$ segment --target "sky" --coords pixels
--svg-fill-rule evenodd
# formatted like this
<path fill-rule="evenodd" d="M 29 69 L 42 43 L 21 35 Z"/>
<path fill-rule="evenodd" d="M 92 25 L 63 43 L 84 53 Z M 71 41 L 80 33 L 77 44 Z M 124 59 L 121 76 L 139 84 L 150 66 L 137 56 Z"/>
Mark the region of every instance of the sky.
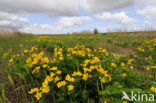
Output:
<path fill-rule="evenodd" d="M 0 27 L 5 27 L 7 28 L 16 29 L 23 32 L 39 34 L 60 34 L 76 32 L 86 31 L 93 31 L 96 27 L 100 32 L 119 31 L 123 30 L 130 31 L 135 31 L 156 29 L 156 0 L 0 0 Z"/>

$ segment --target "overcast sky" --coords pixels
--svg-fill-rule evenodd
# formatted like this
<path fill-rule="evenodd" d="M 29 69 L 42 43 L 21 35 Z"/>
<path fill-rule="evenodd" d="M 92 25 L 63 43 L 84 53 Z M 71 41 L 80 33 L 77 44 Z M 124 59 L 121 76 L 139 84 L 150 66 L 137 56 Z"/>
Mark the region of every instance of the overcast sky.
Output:
<path fill-rule="evenodd" d="M 130 30 L 141 30 L 145 28 L 151 28 L 151 27 L 155 28 L 156 26 L 156 0 L 0 0 L 0 26 L 5 27 L 7 27 L 20 30 L 21 31 L 30 33 L 45 34 L 54 34 L 65 33 L 78 32 L 84 30 L 88 30 L 93 31 L 95 27 L 96 28 L 101 32 L 107 32 L 107 31 L 126 28 Z"/>

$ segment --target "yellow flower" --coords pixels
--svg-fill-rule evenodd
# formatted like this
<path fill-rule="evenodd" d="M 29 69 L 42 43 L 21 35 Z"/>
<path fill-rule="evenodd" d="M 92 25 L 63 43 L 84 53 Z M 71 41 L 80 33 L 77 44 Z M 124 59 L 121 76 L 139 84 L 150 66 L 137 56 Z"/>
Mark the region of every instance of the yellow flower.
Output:
<path fill-rule="evenodd" d="M 52 72 L 50 74 L 51 78 L 52 77 L 56 74 Z"/>
<path fill-rule="evenodd" d="M 54 79 L 50 76 L 46 76 L 45 80 L 48 81 L 48 82 L 53 80 Z"/>
<path fill-rule="evenodd" d="M 71 75 L 67 75 L 65 78 L 65 80 L 73 82 L 76 80 L 72 77 L 69 76 Z"/>
<path fill-rule="evenodd" d="M 39 70 L 40 68 L 40 66 L 38 66 L 34 69 Z"/>
<path fill-rule="evenodd" d="M 42 52 L 39 53 L 39 56 L 43 56 L 44 54 L 43 50 Z"/>
<path fill-rule="evenodd" d="M 149 65 L 146 69 L 146 70 L 150 70 L 150 69 Z"/>
<path fill-rule="evenodd" d="M 10 63 L 14 61 L 13 60 L 12 57 L 9 61 Z"/>
<path fill-rule="evenodd" d="M 33 88 L 35 89 L 32 89 L 27 93 L 31 94 L 35 92 L 38 92 L 38 88 Z"/>
<path fill-rule="evenodd" d="M 151 68 L 156 69 L 156 66 L 151 66 Z"/>
<path fill-rule="evenodd" d="M 38 59 L 36 57 L 32 63 L 32 65 L 34 65 L 38 63 Z"/>
<path fill-rule="evenodd" d="M 42 84 L 42 87 L 47 87 L 48 85 L 48 81 L 45 80 Z"/>
<path fill-rule="evenodd" d="M 108 56 L 109 54 L 107 51 L 105 55 Z"/>
<path fill-rule="evenodd" d="M 152 75 L 149 75 L 150 78 L 152 78 Z"/>
<path fill-rule="evenodd" d="M 156 88 L 155 87 L 151 87 L 150 90 L 155 93 L 156 93 Z"/>
<path fill-rule="evenodd" d="M 83 68 L 84 73 L 88 71 L 88 68 L 84 67 L 86 68 Z"/>
<path fill-rule="evenodd" d="M 124 67 L 126 65 L 123 63 L 121 63 L 121 66 Z"/>
<path fill-rule="evenodd" d="M 78 72 L 73 72 L 72 76 L 82 76 L 82 74 L 79 70 Z"/>
<path fill-rule="evenodd" d="M 74 86 L 73 85 L 69 85 L 68 87 L 68 91 L 69 91 L 73 90 Z"/>
<path fill-rule="evenodd" d="M 84 65 L 85 63 L 86 65 L 91 61 L 87 59 L 84 61 Z"/>
<path fill-rule="evenodd" d="M 125 73 L 123 73 L 122 76 L 125 77 L 128 75 Z"/>
<path fill-rule="evenodd" d="M 45 64 L 41 66 L 44 68 L 46 68 L 48 66 Z"/>
<path fill-rule="evenodd" d="M 130 66 L 130 69 L 133 70 L 135 68 L 132 66 Z"/>
<path fill-rule="evenodd" d="M 35 48 L 35 50 L 38 50 L 38 48 Z"/>
<path fill-rule="evenodd" d="M 88 73 L 85 74 L 84 73 L 82 79 L 87 80 L 88 78 Z"/>
<path fill-rule="evenodd" d="M 56 74 L 61 74 L 62 71 L 58 70 L 57 69 Z"/>
<path fill-rule="evenodd" d="M 24 50 L 24 53 L 28 53 L 28 50 Z"/>
<path fill-rule="evenodd" d="M 95 57 L 93 58 L 95 62 L 100 62 L 100 59 L 97 57 Z"/>
<path fill-rule="evenodd" d="M 53 71 L 57 70 L 57 67 L 53 67 L 51 68 L 49 69 Z"/>
<path fill-rule="evenodd" d="M 36 67 L 32 72 L 32 74 L 34 74 L 36 70 L 38 73 L 40 69 L 40 66 Z"/>
<path fill-rule="evenodd" d="M 115 63 L 111 63 L 111 66 L 115 68 L 117 67 Z"/>
<path fill-rule="evenodd" d="M 48 58 L 49 57 L 45 57 L 41 59 L 41 64 L 48 63 L 50 62 Z"/>
<path fill-rule="evenodd" d="M 105 78 L 101 78 L 101 82 L 103 83 L 107 83 L 106 82 Z"/>
<path fill-rule="evenodd" d="M 144 49 L 141 47 L 136 48 L 141 52 L 144 52 Z"/>
<path fill-rule="evenodd" d="M 77 73 L 78 76 L 82 76 L 82 74 L 79 70 Z"/>
<path fill-rule="evenodd" d="M 133 59 L 129 59 L 127 64 L 130 65 L 132 62 L 133 61 L 135 60 Z"/>
<path fill-rule="evenodd" d="M 49 93 L 50 89 L 49 86 L 45 86 L 47 87 L 42 87 L 41 89 L 42 93 Z"/>
<path fill-rule="evenodd" d="M 54 79 L 54 82 L 56 82 L 60 80 L 60 79 L 57 75 Z"/>
<path fill-rule="evenodd" d="M 37 99 L 38 100 L 42 97 L 42 93 L 37 92 L 35 96 Z"/>
<path fill-rule="evenodd" d="M 61 57 L 59 57 L 59 60 L 63 60 L 64 59 L 61 55 Z"/>
<path fill-rule="evenodd" d="M 129 103 L 127 101 L 123 101 L 122 103 Z"/>
<path fill-rule="evenodd" d="M 60 88 L 62 86 L 66 85 L 67 82 L 64 80 L 65 81 L 61 81 L 57 83 L 57 87 Z"/>

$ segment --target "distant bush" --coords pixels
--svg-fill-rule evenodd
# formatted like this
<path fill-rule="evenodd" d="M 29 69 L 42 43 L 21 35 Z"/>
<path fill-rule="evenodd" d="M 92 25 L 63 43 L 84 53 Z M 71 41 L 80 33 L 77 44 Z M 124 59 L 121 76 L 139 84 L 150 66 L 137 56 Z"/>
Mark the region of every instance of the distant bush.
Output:
<path fill-rule="evenodd" d="M 95 35 L 99 33 L 98 32 L 97 27 L 95 30 L 94 28 L 94 33 Z"/>
<path fill-rule="evenodd" d="M 102 33 L 102 35 L 106 35 L 108 33 Z"/>

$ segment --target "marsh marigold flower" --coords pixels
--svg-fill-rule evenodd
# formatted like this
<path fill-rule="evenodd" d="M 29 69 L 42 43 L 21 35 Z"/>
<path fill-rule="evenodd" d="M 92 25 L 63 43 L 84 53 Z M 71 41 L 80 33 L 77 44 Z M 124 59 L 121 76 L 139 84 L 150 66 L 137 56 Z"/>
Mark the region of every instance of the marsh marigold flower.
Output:
<path fill-rule="evenodd" d="M 57 67 L 53 67 L 51 68 L 49 69 L 53 71 L 57 70 Z"/>
<path fill-rule="evenodd" d="M 123 73 L 122 76 L 125 77 L 128 75 L 125 73 Z"/>
<path fill-rule="evenodd" d="M 135 68 L 132 66 L 130 66 L 130 69 L 133 70 Z"/>
<path fill-rule="evenodd" d="M 68 91 L 69 91 L 73 90 L 74 86 L 73 85 L 69 85 L 68 87 Z"/>
<path fill-rule="evenodd" d="M 49 93 L 50 89 L 49 86 L 45 86 L 47 87 L 42 87 L 41 89 L 43 93 Z"/>
<path fill-rule="evenodd" d="M 39 91 L 38 88 L 34 88 L 32 89 L 27 93 L 31 94 Z"/>
<path fill-rule="evenodd" d="M 45 68 L 49 65 L 43 64 L 42 67 Z"/>
<path fill-rule="evenodd" d="M 126 65 L 123 63 L 121 63 L 121 66 L 124 67 Z"/>
<path fill-rule="evenodd" d="M 14 61 L 13 60 L 12 57 L 9 61 L 10 63 Z"/>
<path fill-rule="evenodd" d="M 60 80 L 60 79 L 57 75 L 54 79 L 54 82 L 56 82 Z"/>
<path fill-rule="evenodd" d="M 62 71 L 58 70 L 57 69 L 56 74 L 61 74 Z"/>
<path fill-rule="evenodd" d="M 117 67 L 115 63 L 111 63 L 111 66 L 115 68 Z"/>
<path fill-rule="evenodd" d="M 101 78 L 101 82 L 103 83 L 107 83 L 106 82 L 105 78 Z"/>
<path fill-rule="evenodd" d="M 55 73 L 51 72 L 50 74 L 50 78 L 51 77 L 55 76 Z"/>
<path fill-rule="evenodd" d="M 72 77 L 69 76 L 71 75 L 67 75 L 65 78 L 65 80 L 73 82 L 76 80 Z"/>
<path fill-rule="evenodd" d="M 82 79 L 87 80 L 88 78 L 88 73 L 85 74 L 84 73 Z"/>
<path fill-rule="evenodd" d="M 57 83 L 57 87 L 60 88 L 62 86 L 66 85 L 67 82 L 64 80 L 65 81 L 61 81 Z"/>
<path fill-rule="evenodd" d="M 28 53 L 28 50 L 24 50 L 24 53 Z"/>
<path fill-rule="evenodd" d="M 42 93 L 37 92 L 35 96 L 38 101 L 42 96 Z"/>
<path fill-rule="evenodd" d="M 156 93 L 156 88 L 155 87 L 151 87 L 150 90 L 155 93 Z"/>
<path fill-rule="evenodd" d="M 146 70 L 150 70 L 150 69 L 149 65 L 147 68 L 146 66 Z"/>

